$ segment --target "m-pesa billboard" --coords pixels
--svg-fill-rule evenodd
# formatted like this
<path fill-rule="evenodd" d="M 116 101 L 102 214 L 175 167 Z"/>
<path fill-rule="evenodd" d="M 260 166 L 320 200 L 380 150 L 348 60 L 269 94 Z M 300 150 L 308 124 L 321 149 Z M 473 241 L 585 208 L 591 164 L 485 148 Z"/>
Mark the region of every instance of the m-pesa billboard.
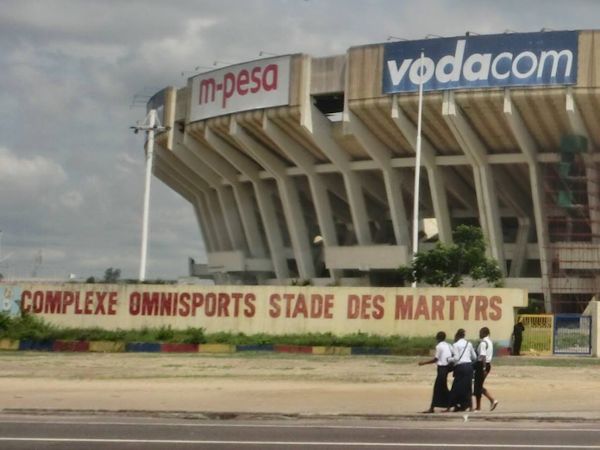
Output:
<path fill-rule="evenodd" d="M 189 121 L 195 121 L 217 116 L 248 110 L 280 106 L 289 104 L 290 67 L 291 57 L 287 56 L 259 60 L 248 63 L 231 66 L 195 76 L 190 79 L 191 87 L 191 96 Z"/>
<path fill-rule="evenodd" d="M 523 33 L 432 39 L 418 41 L 389 43 L 384 45 L 383 94 L 418 91 L 422 73 L 424 90 L 439 90 L 471 88 L 576 84 L 577 78 L 578 32 L 574 31 L 560 32 Z M 422 64 L 420 57 L 422 51 L 424 55 Z"/>

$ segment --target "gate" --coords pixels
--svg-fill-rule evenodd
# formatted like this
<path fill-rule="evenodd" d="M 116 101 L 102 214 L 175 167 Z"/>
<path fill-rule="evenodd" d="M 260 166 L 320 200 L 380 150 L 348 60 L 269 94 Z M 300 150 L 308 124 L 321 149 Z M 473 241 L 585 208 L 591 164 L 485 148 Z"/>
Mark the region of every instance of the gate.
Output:
<path fill-rule="evenodd" d="M 523 333 L 522 348 L 522 354 L 551 354 L 553 350 L 553 315 L 547 314 L 526 314 L 517 316 L 517 321 L 521 321 L 526 329 Z"/>
<path fill-rule="evenodd" d="M 577 314 L 557 314 L 554 321 L 553 354 L 568 354 L 591 355 L 592 349 L 592 316 L 584 316 Z"/>

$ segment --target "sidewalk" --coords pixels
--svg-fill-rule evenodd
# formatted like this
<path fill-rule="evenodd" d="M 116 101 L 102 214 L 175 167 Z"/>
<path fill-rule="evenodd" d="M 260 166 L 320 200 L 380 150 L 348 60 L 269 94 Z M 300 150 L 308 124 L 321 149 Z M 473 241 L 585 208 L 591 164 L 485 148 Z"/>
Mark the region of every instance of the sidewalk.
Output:
<path fill-rule="evenodd" d="M 184 355 L 162 356 L 87 355 L 30 353 L 25 355 L 0 354 L 0 410 L 5 413 L 59 410 L 66 412 L 72 411 L 194 415 L 201 417 L 258 417 L 262 416 L 315 417 L 364 416 L 376 418 L 414 417 L 456 420 L 460 413 L 427 415 L 418 413 L 428 407 L 434 375 L 433 366 L 417 367 L 415 359 L 392 357 L 286 357 L 282 358 L 219 356 L 203 357 Z M 600 420 L 600 398 L 598 391 L 597 366 L 574 367 L 506 366 L 499 364 L 493 367 L 488 386 L 501 405 L 493 412 L 470 413 L 469 418 L 502 419 L 566 420 L 571 419 Z"/>

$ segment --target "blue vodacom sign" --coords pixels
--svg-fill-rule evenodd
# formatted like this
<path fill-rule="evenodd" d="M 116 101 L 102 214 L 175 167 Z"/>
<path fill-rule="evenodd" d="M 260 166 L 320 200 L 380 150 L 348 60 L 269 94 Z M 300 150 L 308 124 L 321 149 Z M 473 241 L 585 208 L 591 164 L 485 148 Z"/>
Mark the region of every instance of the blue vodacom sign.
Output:
<path fill-rule="evenodd" d="M 383 93 L 413 92 L 418 90 L 422 73 L 424 90 L 438 90 L 493 87 L 576 84 L 577 78 L 578 32 L 574 31 L 559 32 L 521 33 L 432 39 L 384 44 Z M 422 64 L 420 57 L 422 51 L 424 55 Z"/>

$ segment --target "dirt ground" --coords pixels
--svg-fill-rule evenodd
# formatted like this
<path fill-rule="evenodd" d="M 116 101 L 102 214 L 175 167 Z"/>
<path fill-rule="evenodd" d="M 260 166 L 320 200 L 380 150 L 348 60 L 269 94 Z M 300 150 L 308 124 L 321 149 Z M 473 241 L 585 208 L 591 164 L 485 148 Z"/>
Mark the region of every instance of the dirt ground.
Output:
<path fill-rule="evenodd" d="M 417 367 L 418 358 L 400 357 L 330 356 L 263 354 L 204 355 L 200 354 L 77 354 L 55 353 L 1 352 L 0 357 L 0 410 L 23 409 L 56 409 L 233 412 L 300 414 L 364 414 L 389 415 L 414 413 L 427 408 L 436 371 L 433 365 Z M 527 357 L 498 358 L 486 385 L 501 404 L 493 414 L 528 413 L 544 414 L 559 413 L 600 414 L 600 366 L 595 360 L 563 359 L 551 364 Z"/>

